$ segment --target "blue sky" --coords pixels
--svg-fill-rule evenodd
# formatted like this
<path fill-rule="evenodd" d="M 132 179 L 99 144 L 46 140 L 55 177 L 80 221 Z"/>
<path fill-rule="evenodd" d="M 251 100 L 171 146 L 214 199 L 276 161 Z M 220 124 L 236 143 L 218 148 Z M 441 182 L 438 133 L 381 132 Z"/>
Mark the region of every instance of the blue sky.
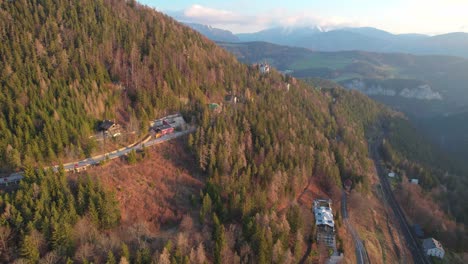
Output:
<path fill-rule="evenodd" d="M 263 0 L 239 0 L 235 1 L 205 0 L 139 0 L 140 3 L 153 7 L 182 21 L 200 23 L 231 30 L 237 33 L 244 32 L 252 32 L 275 26 L 284 26 L 288 27 L 301 26 L 319 26 L 325 29 L 330 29 L 348 26 L 368 26 L 375 27 L 395 33 L 415 33 L 436 34 L 461 31 L 468 31 L 468 0 L 332 0 L 291 0 L 287 1 Z"/>

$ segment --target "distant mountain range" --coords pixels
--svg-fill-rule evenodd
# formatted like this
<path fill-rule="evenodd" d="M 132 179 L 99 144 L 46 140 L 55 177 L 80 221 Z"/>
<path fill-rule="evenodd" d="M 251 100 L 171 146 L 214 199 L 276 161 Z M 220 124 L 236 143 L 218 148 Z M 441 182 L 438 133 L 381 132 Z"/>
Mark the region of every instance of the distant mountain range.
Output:
<path fill-rule="evenodd" d="M 325 31 L 318 27 L 303 27 L 293 28 L 277 27 L 264 30 L 254 33 L 233 34 L 232 32 L 201 25 L 197 24 L 188 24 L 193 28 L 213 40 L 224 42 L 242 42 L 263 41 L 281 45 L 300 47 L 318 51 L 343 51 L 358 50 L 374 52 L 392 52 L 431 55 L 450 55 L 455 56 L 468 57 L 468 33 L 458 32 L 434 36 L 430 36 L 421 34 L 392 34 L 388 32 L 371 27 L 347 28 Z"/>
<path fill-rule="evenodd" d="M 214 41 L 229 42 L 238 42 L 240 41 L 239 37 L 235 35 L 231 32 L 227 30 L 220 29 L 205 25 L 193 23 L 184 23 L 188 26 L 197 31 L 208 38 Z"/>

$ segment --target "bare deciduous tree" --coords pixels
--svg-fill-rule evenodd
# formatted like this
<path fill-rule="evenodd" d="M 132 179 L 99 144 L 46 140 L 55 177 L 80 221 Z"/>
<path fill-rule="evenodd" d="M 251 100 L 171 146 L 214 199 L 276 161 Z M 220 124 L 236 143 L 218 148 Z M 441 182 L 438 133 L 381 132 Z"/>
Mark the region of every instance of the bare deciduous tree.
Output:
<path fill-rule="evenodd" d="M 57 252 L 52 251 L 50 252 L 48 252 L 39 262 L 39 264 L 54 264 L 59 263 L 60 259 L 60 257 L 55 253 Z"/>
<path fill-rule="evenodd" d="M 166 249 L 168 248 L 164 248 L 164 249 L 159 258 L 159 262 L 157 263 L 162 264 L 169 264 L 171 263 L 170 258 L 170 252 Z"/>
<path fill-rule="evenodd" d="M 7 262 L 9 262 L 10 258 L 10 249 L 8 245 L 12 237 L 11 234 L 11 229 L 8 227 L 4 226 L 0 226 L 0 256 L 1 256 L 0 260 L 4 260 Z"/>
<path fill-rule="evenodd" d="M 179 232 L 175 240 L 175 244 L 182 254 L 183 255 L 187 255 L 189 252 L 189 244 L 187 234 L 184 232 Z"/>

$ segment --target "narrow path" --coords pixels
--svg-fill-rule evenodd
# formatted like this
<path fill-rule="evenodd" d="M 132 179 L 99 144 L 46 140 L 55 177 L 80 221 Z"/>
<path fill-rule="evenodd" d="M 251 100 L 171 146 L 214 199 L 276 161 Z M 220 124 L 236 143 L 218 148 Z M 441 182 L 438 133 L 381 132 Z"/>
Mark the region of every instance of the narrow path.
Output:
<path fill-rule="evenodd" d="M 359 264 L 366 264 L 370 263 L 370 262 L 367 256 L 367 253 L 364 246 L 362 241 L 356 231 L 352 225 L 349 221 L 347 206 L 346 192 L 343 189 L 342 194 L 342 215 L 343 221 L 350 232 L 353 238 L 355 246 L 357 262 Z"/>

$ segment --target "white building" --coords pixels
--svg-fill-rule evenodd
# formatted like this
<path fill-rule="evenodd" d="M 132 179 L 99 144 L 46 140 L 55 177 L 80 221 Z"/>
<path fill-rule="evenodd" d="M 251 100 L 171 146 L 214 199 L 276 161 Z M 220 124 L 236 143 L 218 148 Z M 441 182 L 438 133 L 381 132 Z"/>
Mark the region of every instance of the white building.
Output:
<path fill-rule="evenodd" d="M 394 178 L 396 175 L 394 172 L 390 172 L 389 174 L 388 172 L 388 177 Z"/>
<path fill-rule="evenodd" d="M 323 243 L 328 246 L 336 249 L 335 236 L 335 225 L 332 212 L 331 205 L 331 200 L 320 199 L 316 199 L 314 202 L 314 209 L 313 209 L 315 217 L 316 233 L 316 238 L 319 243 Z"/>
<path fill-rule="evenodd" d="M 411 184 L 415 184 L 418 185 L 419 184 L 419 180 L 417 179 L 411 179 L 410 182 Z"/>
<path fill-rule="evenodd" d="M 270 72 L 270 66 L 268 64 L 264 63 L 265 64 L 260 64 L 260 71 L 262 74 L 266 74 Z"/>
<path fill-rule="evenodd" d="M 330 207 L 328 207 L 320 206 L 322 207 L 314 208 L 314 212 L 316 221 L 316 225 L 326 225 L 332 228 L 334 228 L 334 223 L 332 211 Z"/>
<path fill-rule="evenodd" d="M 443 259 L 445 252 L 440 242 L 436 240 L 433 238 L 429 238 L 424 240 L 423 241 L 423 247 L 424 251 L 428 256 L 432 256 L 437 257 L 441 259 Z"/>

